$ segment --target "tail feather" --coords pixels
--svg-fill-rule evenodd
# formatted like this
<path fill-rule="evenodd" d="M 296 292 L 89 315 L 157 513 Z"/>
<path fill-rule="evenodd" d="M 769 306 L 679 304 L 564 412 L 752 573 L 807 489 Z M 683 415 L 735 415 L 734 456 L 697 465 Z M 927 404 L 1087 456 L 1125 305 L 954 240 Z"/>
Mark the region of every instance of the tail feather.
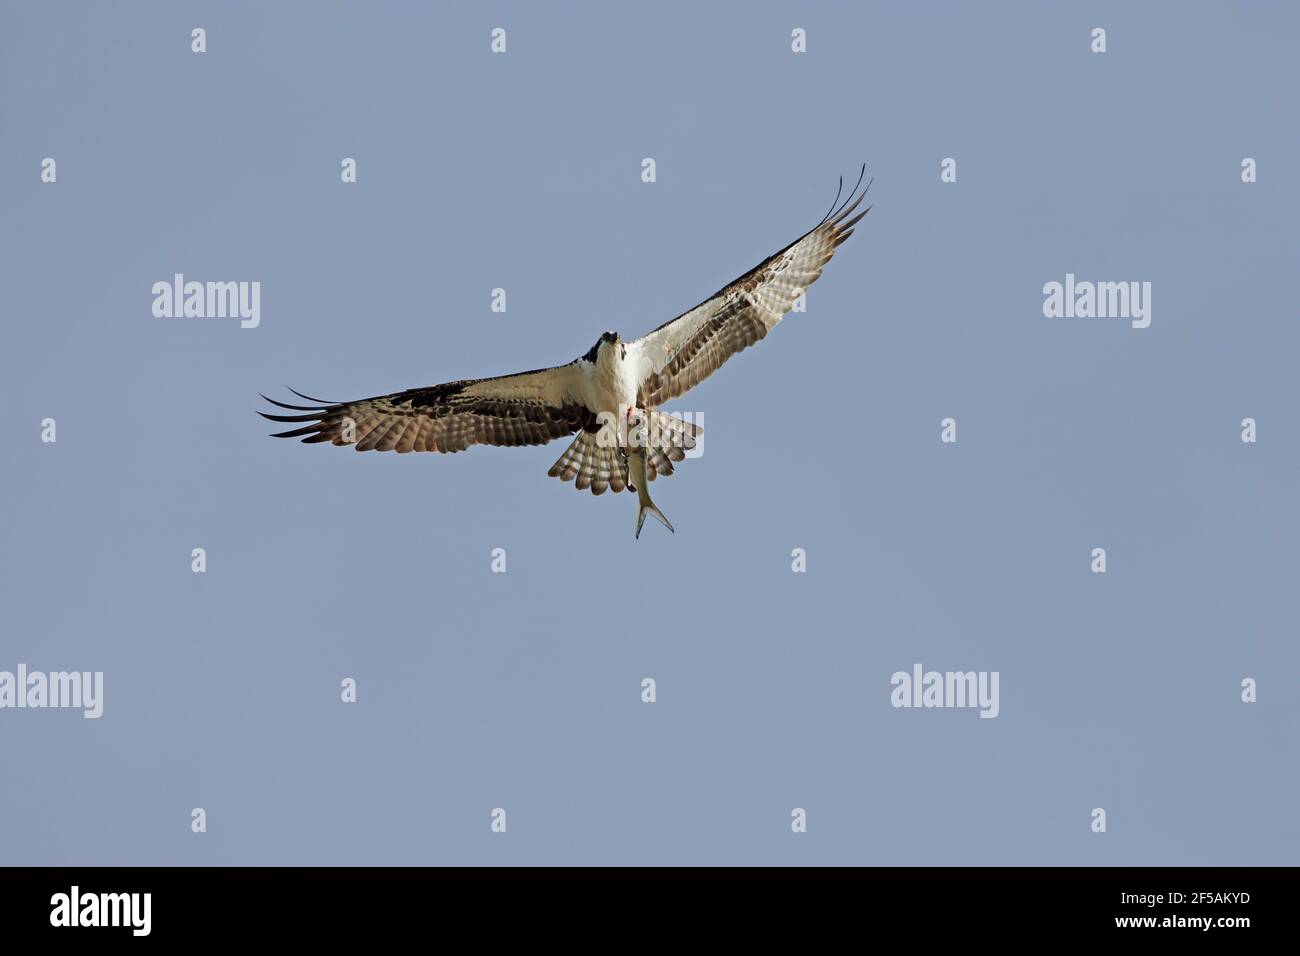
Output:
<path fill-rule="evenodd" d="M 564 481 L 574 481 L 577 490 L 589 490 L 597 496 L 608 490 L 618 493 L 628 488 L 627 467 L 619 448 L 599 440 L 599 433 L 579 432 L 573 441 L 548 471 L 548 475 Z M 649 416 L 650 434 L 655 445 L 647 451 L 647 473 L 650 480 L 674 473 L 673 462 L 683 462 L 689 449 L 694 448 L 702 428 L 690 422 L 658 411 L 650 411 Z"/>
<path fill-rule="evenodd" d="M 647 449 L 647 471 L 649 480 L 654 480 L 660 475 L 667 476 L 673 474 L 674 470 L 671 457 L 665 450 L 657 448 Z"/>
<path fill-rule="evenodd" d="M 563 454 L 548 471 L 548 475 L 566 481 L 574 480 L 576 489 L 585 490 L 590 489 L 594 495 L 601 495 L 607 490 L 622 492 L 627 486 L 626 470 L 618 448 L 611 446 L 603 446 L 596 433 L 580 432 Z"/>
<path fill-rule="evenodd" d="M 685 453 L 695 447 L 699 436 L 703 432 L 702 427 L 672 415 L 656 411 L 650 411 L 648 422 L 653 445 L 663 450 L 676 462 L 685 459 Z"/>

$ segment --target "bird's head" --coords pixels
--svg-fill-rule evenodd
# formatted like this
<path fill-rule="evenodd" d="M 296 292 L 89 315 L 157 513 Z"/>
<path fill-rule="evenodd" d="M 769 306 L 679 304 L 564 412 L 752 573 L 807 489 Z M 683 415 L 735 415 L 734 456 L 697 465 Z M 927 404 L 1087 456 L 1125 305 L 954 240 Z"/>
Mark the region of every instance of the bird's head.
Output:
<path fill-rule="evenodd" d="M 600 337 L 587 354 L 590 360 L 594 362 L 604 357 L 606 361 L 610 358 L 621 359 L 626 358 L 626 348 L 618 332 L 606 331 Z"/>

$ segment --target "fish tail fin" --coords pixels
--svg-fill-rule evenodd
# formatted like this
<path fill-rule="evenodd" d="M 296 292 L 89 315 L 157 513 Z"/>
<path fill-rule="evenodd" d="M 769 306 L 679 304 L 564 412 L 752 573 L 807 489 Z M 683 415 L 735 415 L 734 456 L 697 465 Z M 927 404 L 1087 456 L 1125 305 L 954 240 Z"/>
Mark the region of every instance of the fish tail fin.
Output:
<path fill-rule="evenodd" d="M 647 513 L 654 515 L 669 531 L 675 533 L 674 528 L 666 517 L 650 499 L 648 495 L 642 495 L 639 502 L 636 532 L 636 536 L 638 540 Z"/>

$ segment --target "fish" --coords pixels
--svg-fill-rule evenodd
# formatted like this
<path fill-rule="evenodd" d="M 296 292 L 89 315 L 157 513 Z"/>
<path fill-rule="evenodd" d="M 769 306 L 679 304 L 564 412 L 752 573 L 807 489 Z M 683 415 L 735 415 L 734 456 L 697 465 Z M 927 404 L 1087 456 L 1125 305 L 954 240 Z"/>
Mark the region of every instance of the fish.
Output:
<path fill-rule="evenodd" d="M 638 541 L 647 513 L 652 514 L 671 532 L 675 534 L 674 528 L 666 517 L 652 501 L 648 490 L 649 480 L 647 472 L 646 443 L 645 429 L 646 415 L 629 410 L 629 421 L 628 443 L 624 451 L 628 474 L 628 486 L 637 492 L 638 504 L 636 535 Z"/>

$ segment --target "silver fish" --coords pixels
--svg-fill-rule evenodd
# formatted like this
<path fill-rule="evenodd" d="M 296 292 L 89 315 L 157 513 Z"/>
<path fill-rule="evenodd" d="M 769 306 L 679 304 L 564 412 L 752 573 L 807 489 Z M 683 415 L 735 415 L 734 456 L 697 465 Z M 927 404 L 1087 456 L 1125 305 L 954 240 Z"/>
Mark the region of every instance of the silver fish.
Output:
<path fill-rule="evenodd" d="M 628 486 L 636 491 L 638 496 L 638 509 L 636 531 L 636 536 L 638 540 L 647 513 L 652 514 L 672 532 L 675 533 L 672 525 L 651 499 L 648 490 L 649 481 L 647 473 L 645 424 L 647 417 L 638 410 L 629 410 L 629 428 L 628 443 L 624 451 L 628 474 Z"/>

